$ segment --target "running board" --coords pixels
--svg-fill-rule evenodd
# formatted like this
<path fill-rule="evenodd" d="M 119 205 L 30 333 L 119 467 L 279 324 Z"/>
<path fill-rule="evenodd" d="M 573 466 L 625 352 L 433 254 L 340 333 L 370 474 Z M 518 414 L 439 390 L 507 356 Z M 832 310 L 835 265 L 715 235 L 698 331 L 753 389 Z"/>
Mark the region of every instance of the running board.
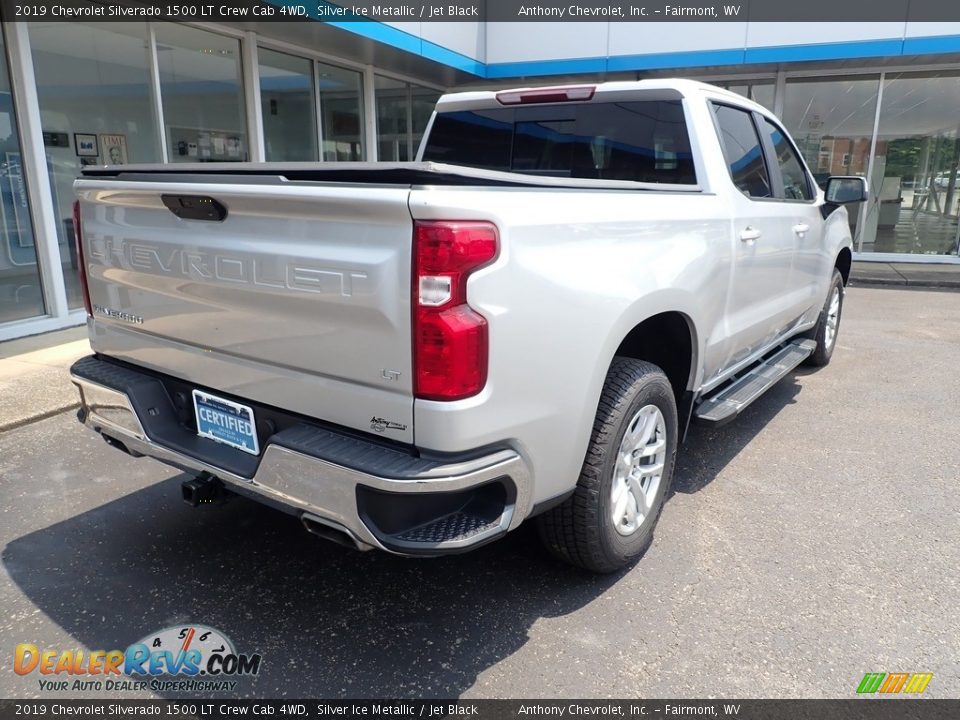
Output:
<path fill-rule="evenodd" d="M 783 348 L 754 366 L 742 376 L 715 394 L 701 401 L 695 408 L 694 419 L 697 424 L 718 427 L 732 421 L 747 407 L 804 360 L 816 349 L 816 341 L 809 339 L 791 341 Z"/>

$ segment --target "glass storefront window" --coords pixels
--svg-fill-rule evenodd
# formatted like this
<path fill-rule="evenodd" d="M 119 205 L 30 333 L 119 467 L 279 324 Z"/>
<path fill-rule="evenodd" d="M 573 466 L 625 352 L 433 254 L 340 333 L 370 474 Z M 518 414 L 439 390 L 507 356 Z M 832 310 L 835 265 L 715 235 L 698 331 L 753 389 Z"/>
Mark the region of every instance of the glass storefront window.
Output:
<path fill-rule="evenodd" d="M 29 32 L 47 161 L 55 209 L 69 308 L 80 308 L 83 303 L 74 248 L 72 223 L 73 183 L 83 165 L 160 161 L 159 137 L 152 108 L 149 78 L 147 27 L 145 23 L 74 23 L 30 23 Z"/>
<path fill-rule="evenodd" d="M 795 141 L 817 183 L 822 184 L 830 175 L 853 175 L 866 177 L 869 165 L 870 153 L 879 87 L 879 74 L 870 75 L 800 78 L 787 78 L 785 89 L 782 120 Z M 860 235 L 859 225 L 860 205 L 851 205 L 847 210 L 855 245 Z"/>
<path fill-rule="evenodd" d="M 312 61 L 307 59 L 259 47 L 258 52 L 261 108 L 264 138 L 265 156 L 266 161 L 309 161 L 318 159 L 316 113 Z"/>
<path fill-rule="evenodd" d="M 960 74 L 956 70 L 924 73 L 887 73 L 885 77 L 866 223 L 862 251 L 956 255 L 958 251 L 958 215 L 960 211 L 960 97 Z"/>
<path fill-rule="evenodd" d="M 411 127 L 412 139 L 411 143 L 413 156 L 418 152 L 419 146 L 437 101 L 442 94 L 435 90 L 414 85 L 411 85 L 412 119 Z"/>
<path fill-rule="evenodd" d="M 3 240 L 0 249 L 0 323 L 43 315 L 45 310 L 29 206 L 21 159 L 21 150 L 8 70 L 5 40 L 0 32 L 0 230 Z"/>
<path fill-rule="evenodd" d="M 414 159 L 427 124 L 440 93 L 434 90 L 376 75 L 375 81 L 378 151 L 378 160 L 383 161 L 406 161 Z"/>
<path fill-rule="evenodd" d="M 759 104 L 772 111 L 774 110 L 775 87 L 775 81 L 772 79 L 763 79 L 759 80 L 737 81 L 725 81 L 713 83 L 718 86 L 739 94 Z"/>
<path fill-rule="evenodd" d="M 362 80 L 362 73 L 317 62 L 317 81 L 320 95 L 323 160 L 332 161 L 357 161 L 365 159 Z"/>
<path fill-rule="evenodd" d="M 380 76 L 376 76 L 375 79 L 378 161 L 406 161 L 412 159 L 411 142 L 409 131 L 409 113 L 410 107 L 407 83 Z"/>
<path fill-rule="evenodd" d="M 199 29 L 168 23 L 158 23 L 155 27 L 160 84 L 169 162 L 205 162 L 244 161 L 249 160 L 241 76 L 239 41 Z"/>

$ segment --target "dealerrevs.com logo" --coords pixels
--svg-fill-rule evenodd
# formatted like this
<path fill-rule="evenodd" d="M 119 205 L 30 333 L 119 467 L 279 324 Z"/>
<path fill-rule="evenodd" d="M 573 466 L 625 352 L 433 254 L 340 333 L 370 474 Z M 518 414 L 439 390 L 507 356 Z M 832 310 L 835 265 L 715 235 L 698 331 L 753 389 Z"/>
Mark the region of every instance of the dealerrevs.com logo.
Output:
<path fill-rule="evenodd" d="M 232 691 L 238 686 L 235 678 L 258 675 L 262 655 L 238 653 L 232 641 L 224 634 L 212 627 L 201 625 L 172 626 L 147 636 L 123 650 L 76 650 L 44 649 L 29 643 L 17 644 L 14 655 L 14 671 L 21 676 L 37 675 L 41 691 L 133 691 L 138 690 L 196 692 Z"/>

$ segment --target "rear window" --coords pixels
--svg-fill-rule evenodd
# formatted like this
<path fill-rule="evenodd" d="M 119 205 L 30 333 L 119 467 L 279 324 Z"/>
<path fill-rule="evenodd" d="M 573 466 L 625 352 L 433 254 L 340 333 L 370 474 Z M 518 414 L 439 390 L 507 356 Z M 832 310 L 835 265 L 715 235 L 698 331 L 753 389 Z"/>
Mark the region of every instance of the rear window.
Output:
<path fill-rule="evenodd" d="M 517 107 L 440 113 L 435 119 L 424 153 L 423 160 L 494 170 L 561 177 L 607 179 L 659 183 L 694 184 L 696 180 L 689 138 L 681 102 L 669 100 Z"/>

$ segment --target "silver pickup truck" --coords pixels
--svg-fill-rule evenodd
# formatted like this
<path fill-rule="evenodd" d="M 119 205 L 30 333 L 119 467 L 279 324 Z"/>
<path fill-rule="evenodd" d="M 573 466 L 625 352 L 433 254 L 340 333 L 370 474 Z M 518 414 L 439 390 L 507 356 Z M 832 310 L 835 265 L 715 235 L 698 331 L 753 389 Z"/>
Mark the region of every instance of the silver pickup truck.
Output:
<path fill-rule="evenodd" d="M 415 163 L 207 164 L 86 168 L 77 183 L 75 217 L 93 352 L 71 368 L 82 398 L 79 420 L 132 457 L 150 456 L 190 473 L 182 492 L 191 505 L 211 501 L 228 489 L 291 512 L 313 533 L 363 549 L 377 548 L 404 555 L 436 555 L 464 551 L 492 541 L 534 517 L 547 548 L 574 564 L 602 573 L 620 568 L 645 552 L 671 485 L 676 449 L 690 422 L 725 424 L 800 362 L 826 366 L 834 350 L 851 256 L 847 205 L 865 199 L 863 178 L 831 177 L 821 191 L 782 125 L 769 111 L 735 94 L 688 80 L 643 81 L 446 95 L 437 105 Z"/>

